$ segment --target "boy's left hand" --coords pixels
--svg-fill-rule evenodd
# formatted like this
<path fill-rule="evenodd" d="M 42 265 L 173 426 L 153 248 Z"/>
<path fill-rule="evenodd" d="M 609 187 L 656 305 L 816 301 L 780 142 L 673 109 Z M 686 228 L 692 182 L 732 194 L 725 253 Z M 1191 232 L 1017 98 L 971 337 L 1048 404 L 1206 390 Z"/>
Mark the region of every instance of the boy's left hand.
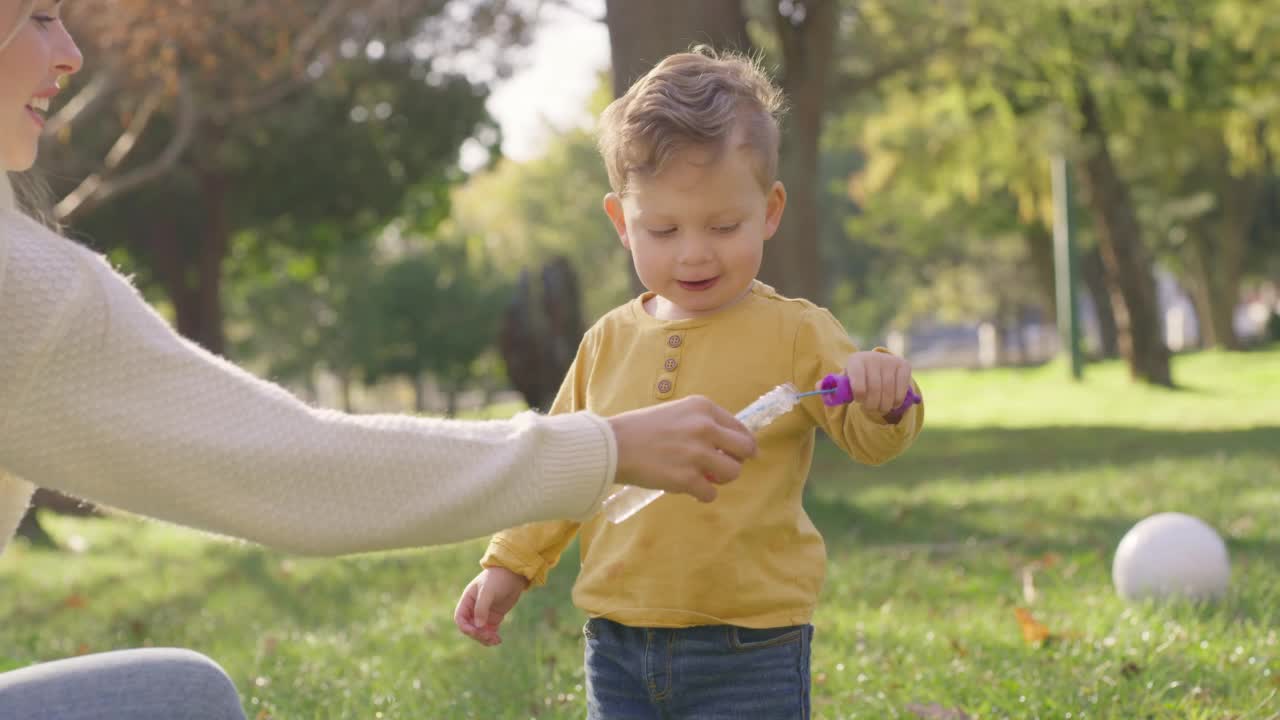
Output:
<path fill-rule="evenodd" d="M 903 404 L 910 386 L 912 368 L 907 360 L 889 353 L 870 351 L 851 353 L 846 363 L 846 373 L 849 378 L 855 401 L 868 412 L 890 413 Z"/>

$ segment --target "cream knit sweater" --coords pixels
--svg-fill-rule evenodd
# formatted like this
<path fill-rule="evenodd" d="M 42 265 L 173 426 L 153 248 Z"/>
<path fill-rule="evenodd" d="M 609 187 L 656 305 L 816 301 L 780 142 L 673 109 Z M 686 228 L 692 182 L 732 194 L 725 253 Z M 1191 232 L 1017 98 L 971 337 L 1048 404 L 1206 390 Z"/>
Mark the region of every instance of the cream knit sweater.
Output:
<path fill-rule="evenodd" d="M 581 517 L 591 512 L 610 486 L 617 465 L 613 434 L 605 420 L 587 413 L 549 417 L 526 413 L 510 421 L 460 422 L 385 415 L 356 416 L 309 407 L 277 386 L 258 379 L 179 337 L 102 257 L 51 232 L 14 210 L 0 212 L 0 553 L 28 504 L 32 483 L 134 513 L 305 554 L 336 554 L 454 542 L 535 520 Z"/>

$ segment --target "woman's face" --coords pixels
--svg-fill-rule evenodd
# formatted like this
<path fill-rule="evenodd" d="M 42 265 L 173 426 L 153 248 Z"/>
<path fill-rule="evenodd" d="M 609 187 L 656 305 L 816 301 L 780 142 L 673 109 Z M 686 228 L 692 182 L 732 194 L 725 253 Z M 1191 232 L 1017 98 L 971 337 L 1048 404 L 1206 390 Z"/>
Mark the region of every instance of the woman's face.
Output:
<path fill-rule="evenodd" d="M 83 63 L 80 51 L 62 24 L 59 13 L 61 0 L 37 0 L 27 13 L 22 12 L 27 3 L 17 0 L 0 0 L 0 42 L 9 30 L 16 29 L 11 41 L 0 50 L 0 171 L 21 171 L 29 169 L 35 160 L 39 140 L 51 99 L 58 91 L 57 81 L 60 75 L 76 73 Z"/>

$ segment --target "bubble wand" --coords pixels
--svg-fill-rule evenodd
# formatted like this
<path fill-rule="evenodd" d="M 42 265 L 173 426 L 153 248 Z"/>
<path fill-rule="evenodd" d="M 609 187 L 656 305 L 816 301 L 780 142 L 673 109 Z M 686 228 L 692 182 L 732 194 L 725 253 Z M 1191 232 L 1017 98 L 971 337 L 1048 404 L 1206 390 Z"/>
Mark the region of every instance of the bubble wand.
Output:
<path fill-rule="evenodd" d="M 801 393 L 791 383 L 784 383 L 769 391 L 734 416 L 753 433 L 757 433 L 777 419 L 787 414 L 805 397 L 821 395 L 825 406 L 833 407 L 853 402 L 853 393 L 848 376 L 843 374 L 830 374 L 823 379 L 820 389 Z M 605 518 L 615 524 L 623 522 L 663 495 L 665 491 L 628 486 L 612 494 L 603 501 L 601 511 Z M 905 401 L 893 412 L 901 414 L 923 399 L 909 386 Z"/>

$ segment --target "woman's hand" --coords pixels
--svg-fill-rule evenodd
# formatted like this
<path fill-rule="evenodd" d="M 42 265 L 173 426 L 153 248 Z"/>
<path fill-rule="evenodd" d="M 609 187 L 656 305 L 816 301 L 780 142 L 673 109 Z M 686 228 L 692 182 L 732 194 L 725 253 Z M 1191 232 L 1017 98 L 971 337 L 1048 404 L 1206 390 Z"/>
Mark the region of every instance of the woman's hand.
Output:
<path fill-rule="evenodd" d="M 618 454 L 616 482 L 665 491 L 688 494 L 706 503 L 716 498 L 716 485 L 729 482 L 737 478 L 744 460 L 755 456 L 757 448 L 754 436 L 731 414 L 705 397 L 693 396 L 614 416 L 608 420 L 615 434 Z"/>

